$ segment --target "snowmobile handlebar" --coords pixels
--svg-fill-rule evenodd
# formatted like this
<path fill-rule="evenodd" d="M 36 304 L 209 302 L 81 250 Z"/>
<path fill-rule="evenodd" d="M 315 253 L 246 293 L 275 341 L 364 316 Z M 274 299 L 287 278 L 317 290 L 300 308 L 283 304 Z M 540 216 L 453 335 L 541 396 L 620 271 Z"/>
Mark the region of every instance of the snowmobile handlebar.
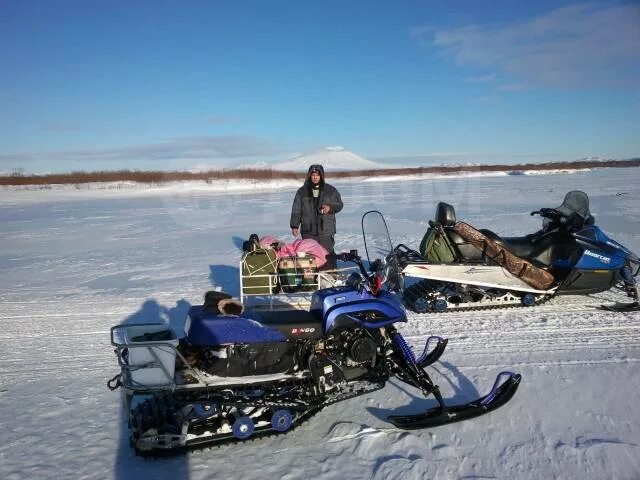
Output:
<path fill-rule="evenodd" d="M 354 263 L 359 267 L 360 271 L 367 280 L 369 278 L 369 274 L 365 268 L 363 264 L 362 260 L 358 253 L 356 249 L 341 253 L 335 254 L 331 254 L 327 255 L 327 259 L 330 259 L 335 261 L 338 260 L 345 262 L 350 262 Z"/>
<path fill-rule="evenodd" d="M 531 212 L 531 216 L 538 215 L 556 221 L 563 224 L 563 219 L 566 218 L 564 215 L 557 210 L 553 208 L 541 208 L 540 210 Z"/>
<path fill-rule="evenodd" d="M 352 273 L 347 280 L 347 284 L 349 284 L 355 288 L 363 288 L 366 283 L 368 289 L 372 294 L 377 295 L 380 291 L 384 282 L 383 278 L 379 273 L 382 267 L 382 260 L 374 260 L 370 266 L 371 272 L 367 271 L 360 256 L 356 250 L 351 250 L 350 252 L 340 253 L 339 254 L 327 255 L 327 259 L 340 260 L 346 262 L 353 262 L 359 267 L 360 275 Z"/>
<path fill-rule="evenodd" d="M 544 218 L 548 218 L 552 223 L 550 224 L 568 231 L 571 231 L 579 229 L 583 227 L 586 219 L 577 212 L 573 212 L 569 215 L 559 211 L 554 208 L 542 208 L 538 211 L 531 212 L 531 216 L 538 214 Z"/>

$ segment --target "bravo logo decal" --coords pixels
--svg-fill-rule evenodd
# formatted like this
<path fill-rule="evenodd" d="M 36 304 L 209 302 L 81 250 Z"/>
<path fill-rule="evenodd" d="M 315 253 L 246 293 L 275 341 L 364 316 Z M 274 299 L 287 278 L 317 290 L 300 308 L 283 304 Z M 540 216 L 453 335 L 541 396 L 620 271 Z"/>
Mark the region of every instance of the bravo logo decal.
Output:
<path fill-rule="evenodd" d="M 309 327 L 305 328 L 294 328 L 291 330 L 291 334 L 296 335 L 315 332 L 315 328 L 313 327 Z"/>
<path fill-rule="evenodd" d="M 585 255 L 590 256 L 597 259 L 606 264 L 608 264 L 611 262 L 611 258 L 605 256 L 591 251 L 587 249 L 584 252 Z"/>

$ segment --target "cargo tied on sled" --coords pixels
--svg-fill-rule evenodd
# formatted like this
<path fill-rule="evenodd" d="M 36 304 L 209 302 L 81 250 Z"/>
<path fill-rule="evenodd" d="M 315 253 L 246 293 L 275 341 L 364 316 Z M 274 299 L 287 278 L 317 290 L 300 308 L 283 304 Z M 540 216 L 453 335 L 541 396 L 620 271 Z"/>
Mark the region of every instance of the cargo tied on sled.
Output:
<path fill-rule="evenodd" d="M 320 289 L 344 284 L 346 277 L 353 271 L 353 267 L 327 269 L 326 250 L 314 240 L 309 239 L 297 240 L 290 244 L 286 244 L 271 236 L 259 238 L 257 234 L 251 234 L 250 238 L 242 244 L 244 249 L 240 263 L 240 301 L 248 307 L 260 309 L 269 309 L 285 307 L 303 309 L 309 306 L 312 293 Z"/>

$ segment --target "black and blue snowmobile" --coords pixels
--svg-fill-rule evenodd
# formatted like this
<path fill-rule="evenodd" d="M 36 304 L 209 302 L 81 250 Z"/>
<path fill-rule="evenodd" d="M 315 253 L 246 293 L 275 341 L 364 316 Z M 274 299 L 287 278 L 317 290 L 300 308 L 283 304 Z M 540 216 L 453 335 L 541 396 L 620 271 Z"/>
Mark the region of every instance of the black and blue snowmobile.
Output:
<path fill-rule="evenodd" d="M 326 406 L 383 388 L 388 379 L 395 377 L 435 399 L 434 407 L 418 414 L 389 416 L 389 421 L 398 428 L 409 429 L 433 427 L 475 417 L 489 412 L 507 403 L 517 391 L 521 375 L 502 371 L 487 395 L 465 404 L 449 405 L 424 369 L 442 356 L 448 341 L 436 336 L 428 338 L 422 355 L 416 356 L 395 326 L 408 320 L 398 296 L 387 291 L 387 284 L 397 280 L 390 277 L 395 270 L 395 259 L 382 214 L 368 211 L 362 219 L 367 263 L 354 250 L 337 256 L 338 260 L 355 263 L 360 269 L 348 278 L 346 284 L 314 292 L 310 310 L 244 311 L 241 305 L 219 292 L 207 292 L 205 305 L 191 307 L 185 325 L 185 337 L 180 339 L 165 325 L 119 325 L 112 328 L 111 337 L 122 371 L 107 384 L 113 389 L 121 386 L 125 392 L 132 446 L 141 455 L 157 455 L 195 447 L 237 441 L 285 432 L 300 424 Z M 372 229 L 385 232 L 386 240 L 376 241 L 366 235 Z"/>
<path fill-rule="evenodd" d="M 640 290 L 637 278 L 640 268 L 640 261 L 637 255 L 609 237 L 596 225 L 590 212 L 588 195 L 578 190 L 567 193 L 562 204 L 555 208 L 543 208 L 530 214 L 543 217 L 543 225 L 539 231 L 522 237 L 502 237 L 487 229 L 478 230 L 467 224 L 456 220 L 454 206 L 441 202 L 437 205 L 435 219 L 429 222 L 430 226 L 418 252 L 400 244 L 395 249 L 402 278 L 406 281 L 408 277 L 421 280 L 403 289 L 405 304 L 418 313 L 514 306 L 532 306 L 547 301 L 555 295 L 583 295 L 601 292 L 614 288 L 624 291 L 633 301 L 601 306 L 606 310 L 619 311 L 639 311 Z"/>

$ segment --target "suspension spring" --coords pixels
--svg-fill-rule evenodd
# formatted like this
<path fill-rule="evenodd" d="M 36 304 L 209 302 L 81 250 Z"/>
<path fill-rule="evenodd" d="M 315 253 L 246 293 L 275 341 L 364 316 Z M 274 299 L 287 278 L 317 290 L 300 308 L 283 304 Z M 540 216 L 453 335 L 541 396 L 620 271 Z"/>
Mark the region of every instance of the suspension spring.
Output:
<path fill-rule="evenodd" d="M 401 350 L 402 354 L 410 365 L 416 365 L 416 360 L 415 356 L 413 352 L 403 337 L 399 332 L 395 332 L 393 339 L 393 341 L 397 347 Z"/>

